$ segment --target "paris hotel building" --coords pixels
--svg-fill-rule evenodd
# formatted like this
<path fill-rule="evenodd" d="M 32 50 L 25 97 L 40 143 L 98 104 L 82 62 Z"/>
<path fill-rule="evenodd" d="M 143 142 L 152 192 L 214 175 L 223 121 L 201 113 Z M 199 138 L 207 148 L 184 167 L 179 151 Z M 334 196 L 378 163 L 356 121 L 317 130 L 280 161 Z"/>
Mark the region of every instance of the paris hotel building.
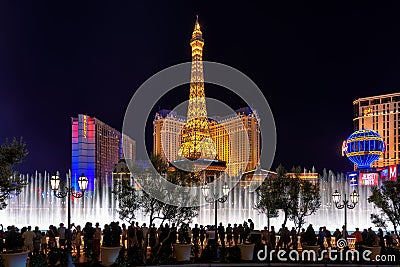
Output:
<path fill-rule="evenodd" d="M 255 169 L 259 163 L 260 157 L 260 145 L 261 147 L 259 120 L 256 110 L 247 107 L 236 110 L 236 114 L 224 117 L 209 118 L 209 128 L 211 137 L 214 142 L 218 159 L 226 162 L 231 171 L 228 175 L 235 175 L 241 172 L 249 171 Z M 159 154 L 167 161 L 171 162 L 178 159 L 178 153 L 181 143 L 181 133 L 180 129 L 185 125 L 187 119 L 183 116 L 179 116 L 176 112 L 167 110 L 160 110 L 155 116 L 153 123 L 153 154 Z M 248 154 L 248 162 L 243 162 L 246 151 L 245 147 L 247 138 L 249 147 Z M 246 131 L 239 130 L 244 128 Z M 247 164 L 247 168 L 243 169 Z"/>

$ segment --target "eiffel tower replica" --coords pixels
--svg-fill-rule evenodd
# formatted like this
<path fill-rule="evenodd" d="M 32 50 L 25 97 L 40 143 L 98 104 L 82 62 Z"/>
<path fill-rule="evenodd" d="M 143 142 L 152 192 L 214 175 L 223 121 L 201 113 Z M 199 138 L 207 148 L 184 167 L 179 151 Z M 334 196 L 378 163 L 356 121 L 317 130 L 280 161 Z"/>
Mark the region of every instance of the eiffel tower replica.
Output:
<path fill-rule="evenodd" d="M 173 162 L 172 165 L 179 167 L 182 160 L 188 160 L 192 161 L 191 166 L 191 171 L 200 175 L 209 182 L 226 169 L 226 162 L 218 159 L 214 142 L 210 134 L 206 105 L 204 86 L 204 80 L 202 56 L 203 52 L 204 41 L 197 17 L 194 29 L 190 43 L 192 50 L 192 59 L 189 102 L 187 116 L 187 121 L 181 131 L 181 145 L 178 154 L 179 159 Z M 173 166 L 170 170 L 174 170 Z"/>

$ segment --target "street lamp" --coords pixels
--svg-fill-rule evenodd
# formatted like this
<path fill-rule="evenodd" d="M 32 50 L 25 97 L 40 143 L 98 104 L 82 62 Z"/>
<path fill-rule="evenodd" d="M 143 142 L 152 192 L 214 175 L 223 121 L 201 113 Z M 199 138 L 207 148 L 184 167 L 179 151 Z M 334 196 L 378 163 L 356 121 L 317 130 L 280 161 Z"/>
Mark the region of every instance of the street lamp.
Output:
<path fill-rule="evenodd" d="M 226 182 L 224 184 L 222 188 L 223 197 L 222 195 L 220 198 L 218 192 L 210 192 L 210 188 L 206 181 L 205 183 L 202 187 L 203 194 L 207 203 L 215 203 L 215 256 L 217 259 L 218 255 L 218 234 L 217 227 L 218 223 L 217 220 L 217 216 L 218 202 L 223 203 L 227 201 L 230 190 Z"/>
<path fill-rule="evenodd" d="M 59 190 L 60 184 L 60 178 L 58 172 L 55 175 L 51 176 L 50 181 L 51 187 L 53 191 L 55 197 L 59 198 L 63 198 L 68 197 L 68 230 L 72 229 L 71 228 L 71 197 L 78 198 L 79 198 L 83 197 L 84 193 L 87 188 L 88 183 L 88 179 L 82 172 L 82 174 L 78 179 L 78 184 L 81 191 L 82 192 L 74 191 L 73 192 L 71 177 L 69 177 L 68 182 L 68 186 L 65 186 L 65 190 L 57 192 Z"/>
<path fill-rule="evenodd" d="M 354 209 L 359 200 L 359 194 L 358 194 L 355 189 L 350 195 L 350 203 L 345 192 L 344 196 L 344 199 L 340 205 L 341 199 L 341 195 L 336 189 L 335 191 L 332 195 L 332 200 L 335 205 L 337 209 L 343 209 L 344 207 L 345 214 L 344 233 L 344 238 L 347 238 L 347 209 Z"/>

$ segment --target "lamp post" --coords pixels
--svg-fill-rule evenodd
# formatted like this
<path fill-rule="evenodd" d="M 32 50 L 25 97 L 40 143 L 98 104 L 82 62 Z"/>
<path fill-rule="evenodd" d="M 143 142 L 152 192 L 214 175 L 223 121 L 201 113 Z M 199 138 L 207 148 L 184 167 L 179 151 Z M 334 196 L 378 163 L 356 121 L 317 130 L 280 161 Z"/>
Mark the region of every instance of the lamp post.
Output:
<path fill-rule="evenodd" d="M 337 209 L 344 209 L 345 213 L 344 233 L 344 238 L 347 238 L 347 209 L 354 209 L 359 200 L 359 194 L 358 194 L 355 189 L 350 195 L 350 203 L 345 192 L 344 196 L 344 199 L 341 205 L 341 195 L 336 189 L 335 191 L 332 195 L 332 199 Z"/>
<path fill-rule="evenodd" d="M 229 188 L 226 182 L 225 183 L 222 188 L 223 196 L 219 197 L 219 194 L 216 192 L 210 192 L 210 188 L 206 181 L 205 183 L 202 187 L 203 194 L 207 203 L 213 203 L 214 201 L 215 207 L 215 256 L 217 259 L 218 255 L 218 236 L 217 225 L 218 227 L 217 216 L 218 202 L 223 203 L 227 201 L 230 189 Z"/>
<path fill-rule="evenodd" d="M 63 198 L 67 197 L 68 199 L 68 207 L 67 205 L 68 213 L 68 229 L 70 232 L 71 226 L 71 197 L 79 198 L 83 197 L 84 193 L 87 188 L 88 183 L 88 179 L 82 172 L 82 174 L 78 179 L 78 184 L 81 191 L 82 192 L 74 191 L 73 192 L 71 177 L 69 177 L 67 186 L 65 186 L 65 191 L 61 191 L 57 192 L 59 190 L 60 182 L 60 178 L 58 172 L 55 175 L 51 176 L 50 182 L 53 193 L 55 197 L 59 198 Z"/>

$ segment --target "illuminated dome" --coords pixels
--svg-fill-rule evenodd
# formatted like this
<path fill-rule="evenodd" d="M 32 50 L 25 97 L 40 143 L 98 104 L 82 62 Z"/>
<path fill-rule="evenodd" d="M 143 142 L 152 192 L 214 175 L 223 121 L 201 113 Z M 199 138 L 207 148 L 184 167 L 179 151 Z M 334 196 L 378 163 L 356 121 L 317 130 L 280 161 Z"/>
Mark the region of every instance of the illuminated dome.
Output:
<path fill-rule="evenodd" d="M 343 153 L 347 156 L 350 161 L 357 165 L 358 169 L 366 168 L 370 168 L 371 164 L 375 161 L 379 159 L 385 149 L 385 145 L 383 139 L 376 131 L 365 129 L 354 131 L 347 139 L 343 144 Z"/>

